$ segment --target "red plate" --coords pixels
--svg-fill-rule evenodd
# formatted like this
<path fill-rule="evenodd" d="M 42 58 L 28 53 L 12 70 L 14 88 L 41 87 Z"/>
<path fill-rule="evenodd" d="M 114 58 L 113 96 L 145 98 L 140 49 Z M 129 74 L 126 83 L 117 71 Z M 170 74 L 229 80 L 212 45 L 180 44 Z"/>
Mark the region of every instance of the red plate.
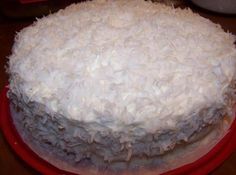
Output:
<path fill-rule="evenodd" d="M 9 103 L 8 99 L 6 95 L 8 89 L 5 87 L 2 92 L 0 98 L 0 126 L 7 141 L 15 152 L 19 155 L 18 156 L 38 171 L 43 174 L 58 175 L 72 175 L 73 173 L 66 172 L 55 167 L 35 154 L 22 140 L 12 122 L 11 115 L 10 117 Z M 197 175 L 201 174 L 202 175 L 207 174 L 218 166 L 231 154 L 235 151 L 236 147 L 236 119 L 232 124 L 228 133 L 224 137 L 213 149 L 196 161 L 173 170 L 163 174 L 164 175 L 179 175 L 183 174 L 188 175 Z"/>

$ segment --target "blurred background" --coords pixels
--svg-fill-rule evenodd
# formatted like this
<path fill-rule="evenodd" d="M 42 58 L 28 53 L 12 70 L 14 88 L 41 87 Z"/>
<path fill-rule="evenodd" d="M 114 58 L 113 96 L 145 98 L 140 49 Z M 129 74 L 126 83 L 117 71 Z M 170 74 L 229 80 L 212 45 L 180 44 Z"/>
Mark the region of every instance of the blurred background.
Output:
<path fill-rule="evenodd" d="M 81 2 L 77 0 L 0 0 L 0 91 L 7 83 L 8 76 L 5 72 L 5 68 L 7 63 L 7 56 L 11 54 L 11 49 L 14 42 L 14 38 L 15 34 L 23 28 L 33 23 L 35 19 L 57 11 L 62 8 L 63 8 L 72 3 Z M 191 8 L 195 12 L 206 18 L 210 19 L 212 21 L 221 25 L 224 30 L 236 35 L 236 0 L 195 0 L 191 1 L 183 0 L 152 0 L 155 2 L 159 2 L 163 3 L 177 7 L 184 8 Z M 23 175 L 35 175 L 39 173 L 34 170 L 29 166 L 22 161 L 11 149 L 4 138 L 0 130 L 0 174 L 5 175 L 11 175 L 17 173 Z M 219 167 L 210 174 L 213 175 L 220 175 L 224 174 L 231 175 L 236 175 L 236 152 Z"/>

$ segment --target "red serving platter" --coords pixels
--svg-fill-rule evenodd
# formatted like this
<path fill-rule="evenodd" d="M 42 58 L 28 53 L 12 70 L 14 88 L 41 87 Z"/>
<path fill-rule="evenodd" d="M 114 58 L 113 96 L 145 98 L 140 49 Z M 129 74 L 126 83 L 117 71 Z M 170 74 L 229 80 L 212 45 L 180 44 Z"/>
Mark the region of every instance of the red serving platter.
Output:
<path fill-rule="evenodd" d="M 7 86 L 1 91 L 0 102 L 0 127 L 7 141 L 11 147 L 19 157 L 31 166 L 38 171 L 43 174 L 52 175 L 73 175 L 73 173 L 67 172 L 56 167 L 41 158 L 35 153 L 24 143 L 13 124 L 10 113 L 9 106 L 9 102 L 6 94 L 8 90 Z M 206 154 L 196 161 L 185 165 L 171 171 L 165 173 L 162 175 L 202 175 L 207 174 L 216 168 L 236 150 L 236 120 L 234 120 L 228 132 L 219 143 L 215 146 Z"/>

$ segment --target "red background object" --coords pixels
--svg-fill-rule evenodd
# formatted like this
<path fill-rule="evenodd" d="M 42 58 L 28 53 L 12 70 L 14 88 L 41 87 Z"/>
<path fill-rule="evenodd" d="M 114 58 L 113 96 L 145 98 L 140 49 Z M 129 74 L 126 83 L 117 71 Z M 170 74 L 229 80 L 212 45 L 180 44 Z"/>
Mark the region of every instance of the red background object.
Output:
<path fill-rule="evenodd" d="M 13 150 L 18 154 L 18 156 L 34 168 L 43 174 L 57 175 L 60 174 L 72 175 L 73 173 L 66 172 L 55 167 L 39 157 L 24 143 L 13 125 L 9 109 L 9 103 L 8 99 L 6 95 L 8 90 L 6 86 L 2 92 L 0 98 L 0 126 L 6 139 L 10 145 Z M 164 175 L 202 175 L 207 174 L 220 165 L 229 155 L 235 151 L 236 147 L 236 119 L 232 124 L 230 130 L 218 144 L 209 152 L 196 161 L 192 163 L 183 166 L 176 169 L 163 174 Z"/>

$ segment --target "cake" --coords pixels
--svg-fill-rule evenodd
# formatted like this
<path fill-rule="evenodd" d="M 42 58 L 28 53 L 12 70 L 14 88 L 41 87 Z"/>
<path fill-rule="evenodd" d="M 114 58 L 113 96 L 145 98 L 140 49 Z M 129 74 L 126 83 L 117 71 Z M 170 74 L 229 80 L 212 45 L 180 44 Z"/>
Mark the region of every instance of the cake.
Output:
<path fill-rule="evenodd" d="M 175 150 L 187 147 L 204 139 L 214 131 L 224 132 L 220 128 L 227 119 L 233 120 L 235 93 L 236 50 L 234 44 L 235 38 L 231 33 L 225 31 L 218 25 L 194 13 L 189 9 L 181 9 L 141 0 L 116 0 L 94 0 L 71 5 L 64 9 L 37 20 L 36 22 L 17 33 L 8 64 L 9 82 L 8 96 L 11 103 L 11 111 L 14 122 L 19 133 L 24 140 L 34 151 L 57 167 L 77 172 L 85 166 L 93 174 L 101 172 L 131 172 L 139 168 L 148 169 L 152 167 L 160 169 L 164 166 L 165 155 L 171 159 L 178 161 L 174 154 Z M 199 143 L 198 149 L 202 148 Z"/>

